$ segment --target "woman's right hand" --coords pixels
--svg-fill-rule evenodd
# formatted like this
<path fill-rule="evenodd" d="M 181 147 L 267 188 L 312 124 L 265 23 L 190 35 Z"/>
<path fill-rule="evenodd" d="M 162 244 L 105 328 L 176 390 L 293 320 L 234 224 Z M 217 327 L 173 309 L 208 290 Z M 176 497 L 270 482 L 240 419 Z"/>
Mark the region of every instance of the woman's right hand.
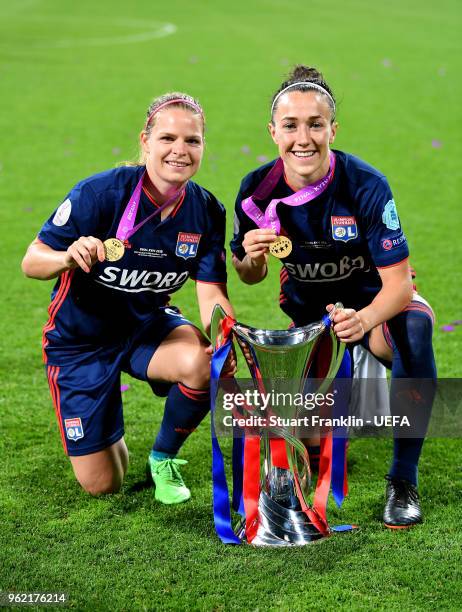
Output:
<path fill-rule="evenodd" d="M 268 262 L 268 250 L 271 243 L 274 242 L 277 236 L 275 230 L 267 228 L 265 229 L 259 229 L 251 230 L 245 234 L 242 246 L 244 247 L 246 254 L 249 258 L 252 265 L 256 267 L 263 267 Z"/>
<path fill-rule="evenodd" d="M 70 269 L 80 267 L 84 272 L 89 273 L 93 265 L 98 261 L 103 262 L 105 258 L 105 252 L 103 242 L 97 238 L 90 236 L 83 236 L 70 245 L 65 254 L 64 262 L 67 268 Z"/>

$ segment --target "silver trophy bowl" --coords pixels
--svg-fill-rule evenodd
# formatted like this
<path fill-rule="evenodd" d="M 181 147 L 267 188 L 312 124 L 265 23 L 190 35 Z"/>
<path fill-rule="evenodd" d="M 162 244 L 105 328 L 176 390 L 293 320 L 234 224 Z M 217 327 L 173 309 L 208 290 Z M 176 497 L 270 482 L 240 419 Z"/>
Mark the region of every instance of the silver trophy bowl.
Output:
<path fill-rule="evenodd" d="M 321 540 L 327 534 L 318 529 L 310 519 L 307 510 L 311 488 L 311 473 L 307 449 L 292 427 L 262 427 L 259 431 L 263 450 L 259 502 L 258 508 L 259 520 L 257 532 L 251 543 L 256 546 L 284 546 L 303 545 Z M 306 390 L 307 379 L 311 374 L 320 344 L 326 335 L 330 335 L 332 349 L 327 371 L 316 389 L 316 393 L 324 393 L 337 373 L 343 356 L 344 346 L 339 343 L 330 328 L 330 323 L 336 310 L 344 307 L 338 302 L 332 311 L 321 321 L 302 327 L 285 330 L 257 329 L 238 322 L 232 328 L 233 337 L 239 345 L 252 377 L 254 388 L 260 392 L 271 391 L 296 394 Z M 279 438 L 285 441 L 289 469 L 278 467 L 272 463 L 271 438 Z M 212 346 L 219 346 L 222 322 L 226 315 L 222 308 L 216 305 L 212 317 Z M 288 413 L 287 409 L 278 405 L 271 405 L 270 412 L 281 417 L 294 416 L 293 408 Z M 245 532 L 245 522 L 241 521 L 235 532 L 243 540 Z"/>

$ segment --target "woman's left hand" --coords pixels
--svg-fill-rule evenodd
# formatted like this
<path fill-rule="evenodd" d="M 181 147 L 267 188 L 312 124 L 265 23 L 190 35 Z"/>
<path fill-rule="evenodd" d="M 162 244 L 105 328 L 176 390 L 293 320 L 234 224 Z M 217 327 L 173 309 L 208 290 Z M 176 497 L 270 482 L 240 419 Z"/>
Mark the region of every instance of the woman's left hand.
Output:
<path fill-rule="evenodd" d="M 357 311 L 350 308 L 346 308 L 338 311 L 334 316 L 333 323 L 333 330 L 339 340 L 345 343 L 351 343 L 360 341 L 363 337 L 365 333 L 361 319 Z M 333 304 L 329 304 L 326 308 L 329 313 L 334 306 Z"/>
<path fill-rule="evenodd" d="M 234 347 L 233 345 L 224 364 L 221 374 L 221 378 L 229 378 L 233 377 L 236 373 L 237 369 L 237 359 Z M 211 357 L 213 353 L 213 348 L 211 344 L 206 350 L 206 353 Z"/>

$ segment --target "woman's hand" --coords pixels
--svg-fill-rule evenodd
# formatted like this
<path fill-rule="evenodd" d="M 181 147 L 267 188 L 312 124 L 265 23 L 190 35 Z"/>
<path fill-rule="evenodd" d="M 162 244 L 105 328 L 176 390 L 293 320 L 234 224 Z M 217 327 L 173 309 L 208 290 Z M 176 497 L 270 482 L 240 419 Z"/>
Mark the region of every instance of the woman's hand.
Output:
<path fill-rule="evenodd" d="M 248 284 L 255 284 L 260 282 L 266 277 L 268 269 L 267 265 L 269 248 L 270 244 L 274 242 L 277 236 L 275 231 L 271 229 L 257 229 L 248 231 L 245 235 L 242 244 L 246 254 L 241 262 L 234 254 L 232 260 L 233 264 L 241 280 Z"/>
<path fill-rule="evenodd" d="M 86 237 L 81 237 L 73 243 L 70 246 L 66 251 L 56 250 L 36 238 L 29 246 L 22 262 L 22 270 L 28 277 L 43 280 L 49 280 L 56 277 L 69 270 L 79 267 L 84 271 L 88 273 L 93 265 L 98 261 L 104 261 L 105 255 L 103 243 L 98 239 L 91 236 Z"/>
<path fill-rule="evenodd" d="M 360 341 L 363 337 L 365 333 L 364 327 L 358 312 L 354 309 L 346 308 L 335 313 L 333 321 L 333 330 L 339 340 L 345 343 L 351 343 Z M 334 304 L 330 304 L 325 308 L 329 313 L 334 308 Z"/>
<path fill-rule="evenodd" d="M 274 242 L 277 236 L 275 230 L 269 229 L 254 229 L 256 230 L 251 230 L 245 234 L 242 245 L 252 265 L 256 267 L 261 267 L 267 264 L 268 256 L 268 250 L 271 243 Z"/>
<path fill-rule="evenodd" d="M 102 241 L 92 236 L 83 236 L 70 245 L 66 252 L 64 260 L 66 266 L 70 269 L 80 267 L 84 272 L 89 273 L 93 265 L 98 261 L 103 262 L 105 258 L 104 246 Z"/>
<path fill-rule="evenodd" d="M 234 347 L 233 345 L 223 366 L 220 377 L 223 378 L 229 378 L 233 377 L 236 373 L 237 369 L 237 359 Z M 212 344 L 206 348 L 206 353 L 211 357 L 213 353 L 213 349 Z"/>

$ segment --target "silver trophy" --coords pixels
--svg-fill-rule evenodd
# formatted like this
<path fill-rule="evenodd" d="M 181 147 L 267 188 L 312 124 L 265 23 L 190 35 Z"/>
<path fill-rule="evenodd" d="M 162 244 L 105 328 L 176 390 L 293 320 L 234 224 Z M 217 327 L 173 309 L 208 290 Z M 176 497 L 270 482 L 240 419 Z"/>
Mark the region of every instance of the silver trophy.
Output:
<path fill-rule="evenodd" d="M 303 545 L 322 539 L 327 534 L 318 529 L 309 518 L 309 497 L 311 490 L 311 473 L 307 449 L 293 427 L 265 427 L 258 430 L 263 450 L 260 490 L 258 509 L 259 519 L 257 532 L 251 543 L 256 546 L 284 546 Z M 302 327 L 285 330 L 256 329 L 238 322 L 232 328 L 233 337 L 239 344 L 251 374 L 254 388 L 260 392 L 267 390 L 296 394 L 306 391 L 307 379 L 323 339 L 330 334 L 331 342 L 330 362 L 322 381 L 317 380 L 316 392 L 322 394 L 327 390 L 338 370 L 345 350 L 344 345 L 338 342 L 330 326 L 336 310 L 344 307 L 338 302 L 332 311 L 321 321 Z M 284 439 L 289 469 L 274 466 L 272 461 L 271 438 Z M 217 305 L 214 310 L 212 320 L 212 341 L 214 346 L 220 345 L 221 324 L 226 315 L 221 307 Z M 281 418 L 294 415 L 292 406 L 290 415 L 284 407 L 272 405 L 268 409 Z M 236 533 L 239 537 L 244 538 L 244 522 L 237 527 Z"/>

